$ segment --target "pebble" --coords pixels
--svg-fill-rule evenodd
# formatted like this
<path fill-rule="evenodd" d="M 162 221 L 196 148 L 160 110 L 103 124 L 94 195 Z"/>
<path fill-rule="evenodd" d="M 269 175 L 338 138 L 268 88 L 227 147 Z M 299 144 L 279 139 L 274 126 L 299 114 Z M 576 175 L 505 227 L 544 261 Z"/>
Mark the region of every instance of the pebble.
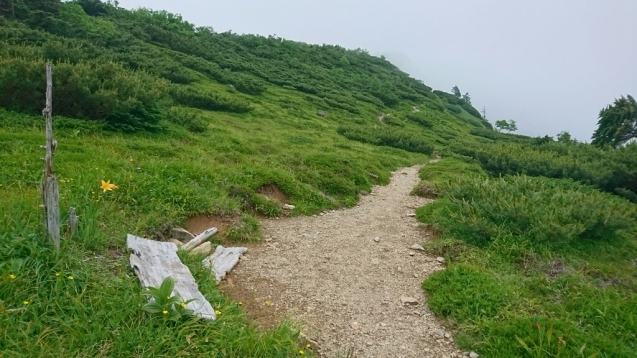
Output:
<path fill-rule="evenodd" d="M 445 262 L 445 258 L 443 257 L 437 257 L 436 259 L 438 262 L 443 263 Z"/>
<path fill-rule="evenodd" d="M 405 305 L 417 305 L 418 303 L 417 299 L 409 296 L 403 295 L 401 295 L 400 298 L 400 302 L 404 304 Z"/>
<path fill-rule="evenodd" d="M 444 332 L 442 330 L 438 329 L 434 330 L 433 334 L 436 338 L 440 338 L 440 339 L 444 338 Z"/>
<path fill-rule="evenodd" d="M 470 358 L 479 358 L 479 356 L 476 352 L 472 351 L 471 351 L 469 355 Z"/>
<path fill-rule="evenodd" d="M 377 244 L 380 240 L 380 238 L 379 237 L 375 237 L 374 240 Z"/>
<path fill-rule="evenodd" d="M 367 346 L 372 346 L 373 344 L 373 342 L 369 341 L 367 342 L 366 343 Z"/>
<path fill-rule="evenodd" d="M 423 246 L 419 244 L 415 244 L 411 246 L 410 245 L 410 249 L 414 250 L 423 251 L 425 250 Z"/>
<path fill-rule="evenodd" d="M 304 233 L 303 235 L 302 233 L 302 237 L 306 239 L 312 239 L 312 235 Z"/>
<path fill-rule="evenodd" d="M 350 325 L 351 328 L 355 330 L 359 330 L 361 328 L 359 323 L 357 322 L 352 322 Z"/>
<path fill-rule="evenodd" d="M 410 252 L 409 254 L 410 256 L 414 256 L 416 254 L 414 252 Z"/>

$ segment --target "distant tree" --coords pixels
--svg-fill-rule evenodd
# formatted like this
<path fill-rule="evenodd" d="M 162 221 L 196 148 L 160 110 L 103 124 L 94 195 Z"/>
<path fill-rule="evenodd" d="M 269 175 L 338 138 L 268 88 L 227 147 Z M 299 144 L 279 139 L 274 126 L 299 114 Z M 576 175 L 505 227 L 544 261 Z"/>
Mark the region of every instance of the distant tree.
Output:
<path fill-rule="evenodd" d="M 340 63 L 344 66 L 349 66 L 350 64 L 350 63 L 348 59 L 344 54 L 340 59 Z"/>
<path fill-rule="evenodd" d="M 463 100 L 468 103 L 471 104 L 471 98 L 468 92 L 466 93 L 462 96 L 462 98 Z"/>
<path fill-rule="evenodd" d="M 571 136 L 569 132 L 565 131 L 563 131 L 558 134 L 557 135 L 557 140 L 558 142 L 569 143 L 573 142 L 572 136 Z"/>
<path fill-rule="evenodd" d="M 598 128 L 594 133 L 592 137 L 592 144 L 599 146 L 610 145 L 617 147 L 628 142 L 632 139 L 637 137 L 637 103 L 631 95 L 625 96 L 615 100 L 613 104 L 601 110 L 599 114 Z"/>
<path fill-rule="evenodd" d="M 495 122 L 496 129 L 497 127 L 499 132 L 500 131 L 505 130 L 509 133 L 512 132 L 517 131 L 517 125 L 515 121 L 513 120 L 505 121 L 507 120 L 499 120 Z"/>
<path fill-rule="evenodd" d="M 461 93 L 458 87 L 459 86 L 454 86 L 452 89 L 452 93 L 455 97 L 460 98 L 462 97 Z"/>

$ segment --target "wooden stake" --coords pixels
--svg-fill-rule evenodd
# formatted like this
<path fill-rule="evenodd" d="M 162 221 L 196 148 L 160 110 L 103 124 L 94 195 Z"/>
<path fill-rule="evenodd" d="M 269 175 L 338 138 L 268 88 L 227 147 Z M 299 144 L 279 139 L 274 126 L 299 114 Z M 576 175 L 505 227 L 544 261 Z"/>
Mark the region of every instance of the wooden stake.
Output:
<path fill-rule="evenodd" d="M 69 213 L 68 224 L 70 229 L 71 237 L 74 238 L 77 234 L 77 232 L 79 220 L 78 216 L 76 214 L 74 207 L 70 207 L 69 209 Z"/>
<path fill-rule="evenodd" d="M 46 123 L 46 148 L 44 176 L 42 184 L 42 203 L 44 211 L 47 238 L 54 243 L 55 247 L 59 252 L 60 242 L 60 221 L 58 181 L 53 172 L 53 154 L 57 145 L 57 141 L 53 138 L 52 127 L 52 64 L 47 61 L 46 68 L 46 78 L 47 82 L 46 93 L 46 106 L 43 112 Z"/>

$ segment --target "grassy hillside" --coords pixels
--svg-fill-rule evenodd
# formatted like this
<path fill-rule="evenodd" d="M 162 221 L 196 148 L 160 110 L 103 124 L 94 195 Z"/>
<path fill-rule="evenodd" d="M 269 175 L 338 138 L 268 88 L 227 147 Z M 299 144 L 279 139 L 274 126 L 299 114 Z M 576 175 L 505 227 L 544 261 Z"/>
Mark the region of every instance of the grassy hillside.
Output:
<path fill-rule="evenodd" d="M 131 11 L 93 0 L 70 1 L 0 1 L 0 214 L 0 350 L 4 356 L 165 356 L 206 354 L 217 357 L 284 357 L 311 354 L 291 321 L 264 332 L 243 314 L 239 304 L 224 297 L 199 265 L 199 258 L 182 256 L 220 316 L 218 321 L 205 323 L 194 320 L 173 323 L 140 310 L 145 300 L 126 260 L 125 233 L 163 240 L 170 229 L 199 214 L 228 218 L 231 228 L 213 240 L 217 243 L 260 241 L 258 218 L 282 216 L 281 204 L 263 195 L 261 189 L 274 184 L 296 208 L 291 215 L 306 215 L 354 204 L 372 185 L 389 183 L 390 170 L 428 161 L 435 150 L 446 159 L 424 171 L 418 193 L 443 197 L 429 212 L 421 211 L 420 219 L 435 226 L 442 236 L 429 249 L 448 258 L 448 270 L 424 282 L 434 310 L 463 333 L 458 341 L 463 349 L 475 349 L 485 356 L 580 356 L 579 349 L 586 342 L 585 356 L 622 357 L 637 349 L 634 333 L 636 285 L 634 212 L 637 195 L 637 146 L 615 149 L 496 133 L 469 103 L 426 86 L 386 61 L 362 51 L 327 45 L 310 45 L 279 38 L 214 32 L 211 28 L 195 27 L 174 14 L 143 9 Z M 59 179 L 63 224 L 69 207 L 74 207 L 81 219 L 76 238 L 64 231 L 60 255 L 42 237 L 39 185 L 42 174 L 44 79 L 44 61 L 54 61 L 54 130 L 58 145 L 53 168 Z M 594 202 L 598 209 L 592 217 L 586 211 L 563 217 L 548 229 L 569 235 L 569 246 L 533 242 L 540 234 L 502 221 L 479 221 L 497 210 L 484 204 L 500 197 L 499 209 L 509 207 L 514 196 L 557 189 L 569 191 L 562 203 L 565 207 Z M 533 351 L 527 351 L 513 333 L 527 321 L 574 332 L 560 337 L 570 348 L 553 351 L 537 347 L 546 331 L 519 337 Z M 485 183 L 493 196 L 469 197 L 479 183 L 465 178 L 475 175 L 485 178 L 509 175 L 513 178 Z M 569 274 L 558 281 L 540 275 L 552 261 Z M 481 289 L 500 285 L 503 297 L 488 297 L 477 303 L 471 300 Z M 603 219 L 604 206 L 619 208 L 618 220 Z M 520 192 L 520 174 L 539 178 Z M 101 191 L 101 180 L 117 184 L 118 190 Z M 549 210 L 553 200 L 543 196 L 536 206 Z M 460 309 L 433 302 L 473 303 Z M 585 242 L 577 233 L 582 226 L 592 229 Z M 568 305 L 576 297 L 585 297 L 586 304 Z M 462 198 L 475 207 L 455 207 Z"/>

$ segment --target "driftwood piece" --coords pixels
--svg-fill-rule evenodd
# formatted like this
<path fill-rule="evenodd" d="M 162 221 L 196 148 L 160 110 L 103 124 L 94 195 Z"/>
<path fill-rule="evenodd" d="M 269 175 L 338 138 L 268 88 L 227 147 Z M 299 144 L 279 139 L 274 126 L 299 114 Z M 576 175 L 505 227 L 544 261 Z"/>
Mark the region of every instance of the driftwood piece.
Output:
<path fill-rule="evenodd" d="M 216 227 L 211 227 L 213 228 L 208 229 L 196 236 L 181 247 L 184 250 L 188 251 L 196 247 L 202 243 L 210 237 L 216 234 L 218 231 Z"/>
<path fill-rule="evenodd" d="M 57 146 L 57 141 L 53 138 L 52 125 L 52 64 L 47 61 L 46 68 L 46 79 L 47 83 L 46 90 L 46 106 L 42 112 L 45 118 L 46 126 L 46 144 L 44 148 L 46 152 L 44 160 L 45 162 L 44 176 L 41 189 L 42 197 L 42 204 L 44 212 L 44 220 L 47 238 L 54 243 L 57 250 L 59 250 L 60 244 L 60 221 L 58 181 L 53 172 L 53 154 Z"/>
<path fill-rule="evenodd" d="M 219 244 L 214 253 L 205 259 L 202 262 L 205 267 L 211 268 L 216 278 L 217 283 L 224 279 L 227 273 L 229 272 L 237 265 L 242 254 L 246 252 L 248 249 L 244 247 L 237 247 L 225 248 Z"/>
<path fill-rule="evenodd" d="M 132 252 L 130 258 L 130 264 L 141 283 L 142 287 L 159 287 L 164 279 L 170 275 L 175 281 L 174 292 L 180 295 L 184 300 L 195 299 L 195 301 L 188 303 L 187 308 L 192 309 L 195 315 L 208 320 L 214 320 L 216 317 L 212 306 L 201 293 L 198 289 L 198 286 L 188 268 L 182 263 L 177 255 L 177 247 L 174 243 L 154 241 L 128 234 L 127 239 L 127 246 Z"/>
<path fill-rule="evenodd" d="M 75 209 L 74 207 L 70 207 L 69 210 L 68 225 L 70 230 L 71 236 L 71 237 L 75 237 L 77 235 L 77 231 L 79 222 L 79 218 L 76 214 Z"/>

